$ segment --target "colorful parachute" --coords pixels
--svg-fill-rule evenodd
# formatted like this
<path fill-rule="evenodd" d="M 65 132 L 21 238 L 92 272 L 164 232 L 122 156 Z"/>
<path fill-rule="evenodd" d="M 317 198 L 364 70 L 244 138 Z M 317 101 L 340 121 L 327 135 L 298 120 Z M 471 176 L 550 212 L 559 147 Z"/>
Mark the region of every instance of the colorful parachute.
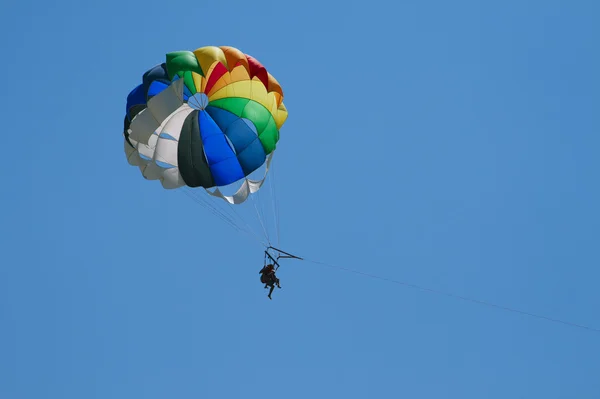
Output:
<path fill-rule="evenodd" d="M 143 76 L 142 83 L 130 92 L 127 99 L 124 133 L 125 152 L 129 163 L 139 167 L 145 179 L 160 181 L 164 188 L 192 187 L 215 188 L 209 193 L 233 204 L 243 203 L 250 194 L 259 190 L 267 175 L 271 159 L 279 139 L 279 130 L 289 115 L 283 103 L 283 91 L 276 79 L 255 59 L 232 47 L 207 46 L 193 51 L 179 51 L 166 54 L 166 62 L 149 69 Z M 219 188 L 236 182 L 242 182 L 238 190 L 231 196 L 224 195 Z M 263 179 L 253 181 L 247 177 L 266 163 Z"/>

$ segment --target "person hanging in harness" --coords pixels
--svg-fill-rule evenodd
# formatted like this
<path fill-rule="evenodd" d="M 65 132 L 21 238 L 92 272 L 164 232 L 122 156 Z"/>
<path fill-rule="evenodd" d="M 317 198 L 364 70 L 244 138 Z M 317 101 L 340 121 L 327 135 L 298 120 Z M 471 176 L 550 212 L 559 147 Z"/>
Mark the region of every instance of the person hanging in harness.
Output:
<path fill-rule="evenodd" d="M 281 288 L 279 278 L 276 276 L 275 271 L 273 264 L 268 264 L 261 269 L 259 273 L 261 275 L 260 279 L 263 284 L 265 284 L 265 289 L 271 287 L 268 295 L 269 299 L 272 299 L 271 296 L 276 284 L 278 288 Z"/>

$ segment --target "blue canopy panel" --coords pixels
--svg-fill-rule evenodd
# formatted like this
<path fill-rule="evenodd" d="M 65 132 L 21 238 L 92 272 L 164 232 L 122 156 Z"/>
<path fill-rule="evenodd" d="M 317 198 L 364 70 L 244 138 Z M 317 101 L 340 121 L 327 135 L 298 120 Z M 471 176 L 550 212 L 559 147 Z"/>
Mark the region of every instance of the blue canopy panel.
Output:
<path fill-rule="evenodd" d="M 170 80 L 166 70 L 166 64 L 162 63 L 164 64 L 157 65 L 145 72 L 143 76 L 143 85 L 146 96 L 146 101 L 149 101 L 153 97 L 157 95 L 165 89 L 171 84 L 171 80 Z"/>
<path fill-rule="evenodd" d="M 220 186 L 225 186 L 233 183 L 245 177 L 244 173 L 234 151 L 229 144 L 225 136 L 219 127 L 207 112 L 201 110 L 198 114 L 198 118 L 200 134 L 204 149 L 205 154 L 215 185 Z"/>
<path fill-rule="evenodd" d="M 169 86 L 171 82 L 166 71 L 166 65 L 163 63 L 150 69 L 143 74 L 142 83 L 132 90 L 127 97 L 126 112 L 130 122 L 133 117 L 131 111 L 133 107 L 137 105 L 136 110 L 136 115 L 142 109 L 146 107 L 148 100 L 161 92 Z"/>
<path fill-rule="evenodd" d="M 240 118 L 236 115 L 228 111 L 221 108 L 210 106 L 206 106 L 206 111 L 229 140 L 233 146 L 237 159 L 245 176 L 247 176 L 264 164 L 266 158 L 266 154 L 262 145 L 258 137 L 257 131 L 254 125 L 251 121 L 244 118 Z"/>
<path fill-rule="evenodd" d="M 152 81 L 148 89 L 147 95 L 148 99 L 158 94 L 164 90 L 164 89 L 168 88 L 169 84 L 159 81 Z"/>
<path fill-rule="evenodd" d="M 126 111 L 127 115 L 131 118 L 131 116 L 129 113 L 132 107 L 136 105 L 146 105 L 146 96 L 144 90 L 143 84 L 141 84 L 136 87 L 128 94 L 127 98 L 126 107 Z"/>

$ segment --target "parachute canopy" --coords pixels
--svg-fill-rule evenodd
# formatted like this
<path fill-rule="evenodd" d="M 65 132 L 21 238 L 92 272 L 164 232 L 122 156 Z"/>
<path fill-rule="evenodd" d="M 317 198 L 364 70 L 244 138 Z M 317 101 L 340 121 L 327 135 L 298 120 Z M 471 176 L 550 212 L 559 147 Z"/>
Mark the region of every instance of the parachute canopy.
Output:
<path fill-rule="evenodd" d="M 268 172 L 270 161 L 279 140 L 279 131 L 288 116 L 283 100 L 283 92 L 281 86 L 259 61 L 235 48 L 224 46 L 208 46 L 192 51 L 179 51 L 166 54 L 165 62 L 150 69 L 143 74 L 142 82 L 128 94 L 124 124 L 124 147 L 129 164 L 139 167 L 143 176 L 150 180 L 159 180 L 164 188 L 171 189 L 187 186 L 214 190 L 208 192 L 233 204 L 244 202 L 249 195 L 260 188 Z M 224 196 L 218 188 L 241 181 L 241 185 L 233 196 Z M 265 175 L 259 180 L 251 180 L 247 176 L 266 164 Z"/>

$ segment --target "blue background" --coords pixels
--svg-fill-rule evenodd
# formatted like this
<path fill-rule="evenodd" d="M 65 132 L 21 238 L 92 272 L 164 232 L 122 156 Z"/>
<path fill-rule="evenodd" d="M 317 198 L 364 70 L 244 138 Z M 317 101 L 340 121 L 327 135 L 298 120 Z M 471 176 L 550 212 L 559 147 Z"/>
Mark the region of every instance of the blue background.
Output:
<path fill-rule="evenodd" d="M 122 127 L 126 97 L 147 69 L 164 60 L 164 53 L 210 45 L 232 45 L 258 58 L 283 85 L 290 116 L 282 131 L 274 168 L 282 247 L 309 259 L 599 328 L 598 242 L 600 223 L 598 178 L 600 59 L 598 48 L 600 5 L 597 1 L 536 1 L 288 2 L 94 2 L 3 1 L 0 6 L 2 157 L 0 304 L 0 399 L 158 398 L 447 398 L 476 399 L 600 397 L 600 334 L 397 285 L 305 261 L 288 261 L 278 270 L 283 286 L 269 302 L 258 280 L 263 251 L 256 241 L 237 231 L 181 192 L 163 190 L 159 183 L 145 181 L 123 154 Z"/>

